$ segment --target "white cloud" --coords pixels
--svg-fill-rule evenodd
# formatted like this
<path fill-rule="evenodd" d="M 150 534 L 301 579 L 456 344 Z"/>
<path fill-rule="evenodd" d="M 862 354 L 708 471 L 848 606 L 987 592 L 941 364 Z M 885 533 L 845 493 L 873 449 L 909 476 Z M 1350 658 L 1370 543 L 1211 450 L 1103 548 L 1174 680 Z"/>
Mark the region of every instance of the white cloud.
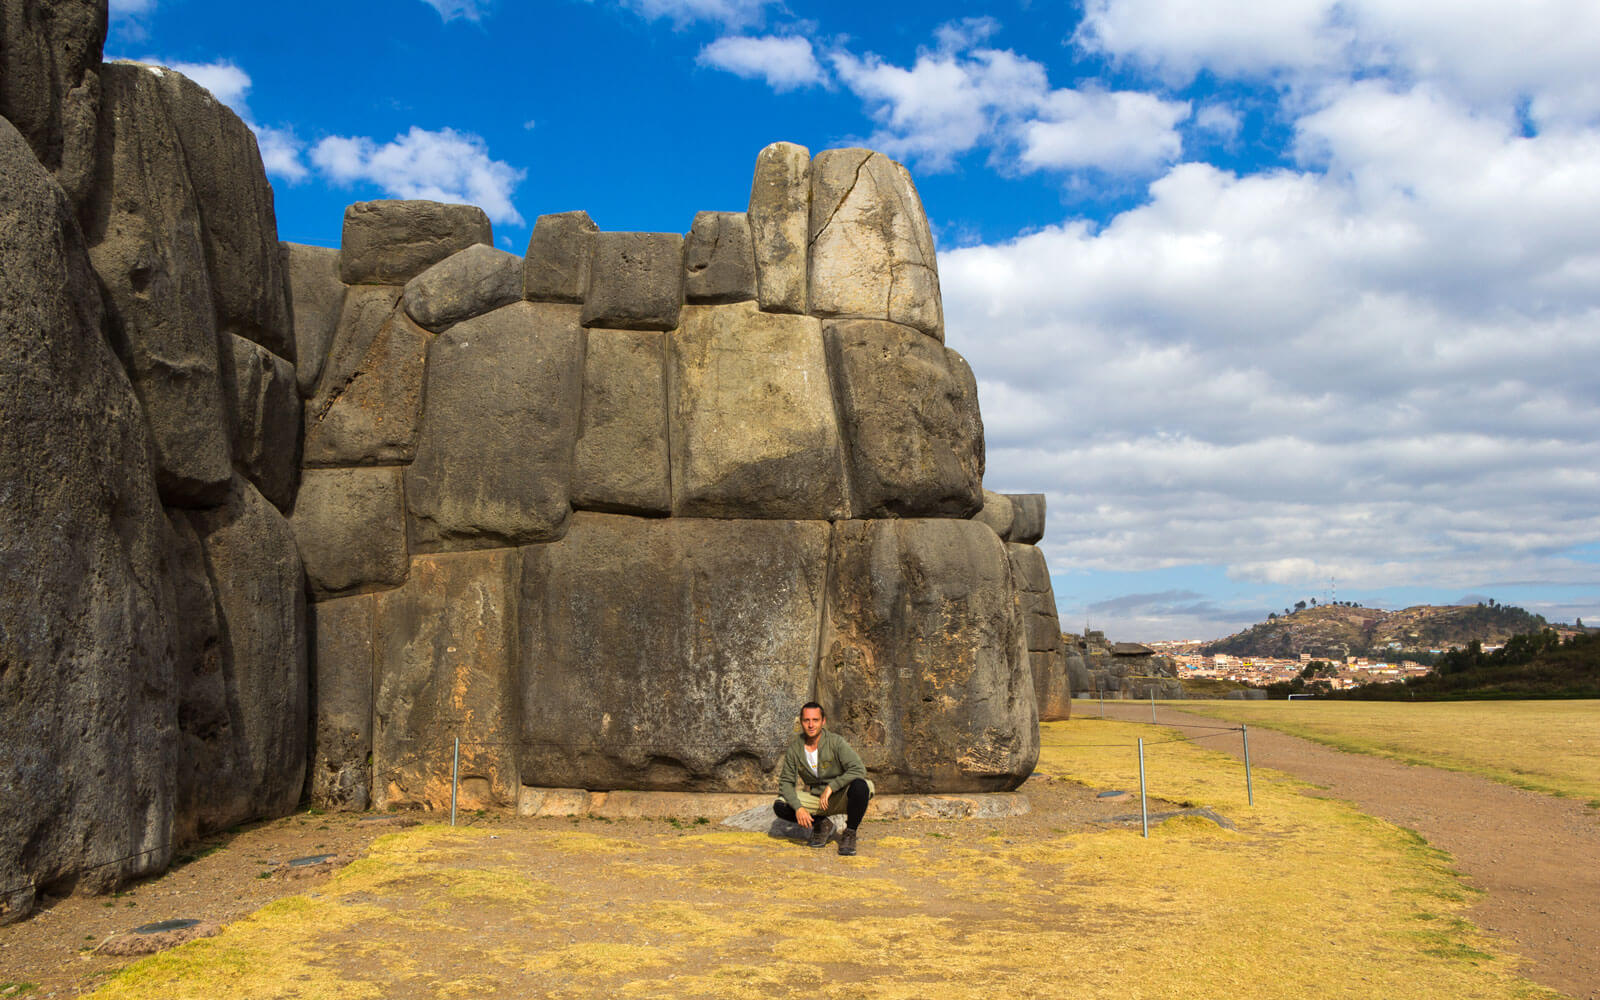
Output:
<path fill-rule="evenodd" d="M 622 0 L 623 5 L 648 19 L 669 19 L 680 26 L 696 22 L 709 22 L 735 29 L 761 23 L 767 7 L 777 5 L 777 0 Z"/>
<path fill-rule="evenodd" d="M 253 125 L 264 167 L 269 176 L 278 177 L 290 183 L 298 183 L 308 178 L 309 171 L 303 160 L 304 144 L 292 130 Z"/>
<path fill-rule="evenodd" d="M 1242 119 L 1236 110 L 1224 104 L 1218 103 L 1209 103 L 1202 106 L 1194 115 L 1194 125 L 1198 130 L 1226 141 L 1236 138 L 1242 127 Z"/>
<path fill-rule="evenodd" d="M 112 20 L 138 17 L 149 13 L 155 9 L 157 0 L 112 0 L 109 4 L 109 15 Z"/>
<path fill-rule="evenodd" d="M 492 5 L 492 0 L 422 0 L 426 4 L 435 9 L 445 23 L 460 17 L 475 22 L 479 21 Z"/>
<path fill-rule="evenodd" d="M 207 63 L 162 60 L 154 57 L 147 57 L 138 61 L 152 67 L 164 67 L 181 73 L 207 90 L 220 102 L 235 112 L 255 134 L 264 167 L 268 175 L 293 183 L 301 182 L 310 175 L 302 159 L 304 146 L 292 129 L 263 126 L 255 121 L 246 101 L 253 82 L 248 74 L 230 60 L 218 60 Z"/>
<path fill-rule="evenodd" d="M 342 184 L 365 182 L 374 184 L 393 197 L 470 203 L 483 208 L 492 221 L 521 225 L 524 221 L 512 202 L 512 193 L 526 172 L 491 158 L 483 138 L 448 128 L 432 131 L 413 126 L 408 132 L 380 145 L 368 137 L 328 136 L 311 148 L 310 161 L 332 181 Z"/>
<path fill-rule="evenodd" d="M 864 102 L 881 128 L 868 141 L 891 155 L 913 159 L 926 170 L 948 169 L 955 159 L 981 145 L 990 145 L 995 164 L 1016 171 L 1095 169 L 1115 173 L 1144 173 L 1178 157 L 1182 144 L 1175 125 L 1189 116 L 1189 104 L 1138 92 L 1051 88 L 1045 66 L 1012 51 L 969 47 L 994 31 L 994 22 L 985 20 L 944 27 L 937 35 L 941 47 L 920 53 L 911 67 L 896 66 L 871 53 L 861 56 L 839 50 L 830 59 L 839 79 Z"/>
<path fill-rule="evenodd" d="M 826 74 L 816 58 L 810 40 L 799 36 L 728 36 L 716 40 L 701 49 L 697 62 L 725 70 L 746 79 L 762 79 L 776 91 L 782 92 L 824 82 Z"/>
<path fill-rule="evenodd" d="M 229 60 L 220 60 L 209 63 L 167 62 L 151 58 L 140 60 L 148 64 L 163 65 L 181 73 L 209 91 L 217 100 L 231 108 L 242 117 L 248 117 L 249 112 L 245 100 L 251 87 L 251 77 Z"/>

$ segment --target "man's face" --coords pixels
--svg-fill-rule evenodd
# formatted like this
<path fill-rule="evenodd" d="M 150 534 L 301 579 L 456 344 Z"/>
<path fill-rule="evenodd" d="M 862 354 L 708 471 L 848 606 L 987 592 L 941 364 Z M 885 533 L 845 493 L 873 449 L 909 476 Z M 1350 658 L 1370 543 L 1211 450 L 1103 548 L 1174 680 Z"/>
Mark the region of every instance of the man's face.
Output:
<path fill-rule="evenodd" d="M 808 741 L 816 738 L 823 727 L 824 719 L 822 712 L 814 708 L 808 708 L 801 711 L 801 727 Z"/>

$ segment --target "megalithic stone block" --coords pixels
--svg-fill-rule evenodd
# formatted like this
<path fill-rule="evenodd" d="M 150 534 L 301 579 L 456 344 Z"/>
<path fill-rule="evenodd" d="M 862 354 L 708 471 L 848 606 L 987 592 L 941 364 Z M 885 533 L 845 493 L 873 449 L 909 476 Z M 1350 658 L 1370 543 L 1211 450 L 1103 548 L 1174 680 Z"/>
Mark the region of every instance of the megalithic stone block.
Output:
<path fill-rule="evenodd" d="M 339 253 L 337 249 L 310 246 L 283 242 L 280 247 L 296 344 L 295 366 L 298 389 L 302 398 L 308 398 L 313 394 L 332 346 L 344 306 L 346 287 L 339 277 Z"/>
<path fill-rule="evenodd" d="M 342 328 L 317 394 L 305 407 L 304 462 L 308 467 L 403 463 L 414 457 L 421 411 L 427 352 L 432 338 L 399 309 L 389 312 L 373 332 L 371 322 L 390 299 L 391 286 L 356 286 L 347 300 L 355 319 L 350 326 Z M 369 297 L 367 289 L 384 289 Z"/>
<path fill-rule="evenodd" d="M 1046 500 L 1045 494 L 1008 494 L 1014 513 L 1012 525 L 1006 541 L 1026 544 L 1037 544 L 1045 534 Z"/>
<path fill-rule="evenodd" d="M 521 299 L 523 282 L 523 260 L 515 255 L 483 244 L 475 244 L 446 258 L 407 282 L 404 289 L 403 302 L 406 312 L 422 328 L 437 333 L 460 321 L 488 312 Z"/>
<path fill-rule="evenodd" d="M 453 739 L 462 740 L 458 805 L 464 809 L 515 808 L 518 788 L 517 606 L 521 559 L 516 548 L 426 555 L 414 558 L 405 586 L 375 595 L 375 629 L 378 662 L 374 700 L 372 807 L 417 806 L 444 811 L 450 807 Z"/>
<path fill-rule="evenodd" d="M 291 521 L 312 595 L 323 597 L 396 586 L 403 582 L 409 565 L 401 467 L 383 467 L 322 469 L 304 469 Z"/>
<path fill-rule="evenodd" d="M 675 233 L 600 232 L 591 237 L 592 263 L 582 313 L 583 326 L 623 329 L 669 330 L 678 326 L 683 299 L 683 237 Z"/>
<path fill-rule="evenodd" d="M 811 157 L 808 148 L 784 141 L 766 146 L 757 157 L 748 208 L 748 214 L 756 271 L 758 301 L 763 312 L 804 313 L 807 308 L 807 251 L 809 236 L 811 189 Z"/>
<path fill-rule="evenodd" d="M 218 329 L 251 340 L 293 364 L 296 360 L 296 349 L 278 248 L 273 191 L 266 177 L 253 130 L 197 83 L 175 70 L 159 70 L 162 97 L 183 147 L 188 176 L 197 201 L 202 236 Z"/>
<path fill-rule="evenodd" d="M 1015 579 L 1019 614 L 1025 627 L 1036 700 L 1041 721 L 1058 721 L 1070 717 L 1072 688 L 1066 670 L 1066 661 L 1062 646 L 1060 625 L 1047 564 L 1043 553 L 1031 544 L 1008 543 L 1006 547 Z"/>
<path fill-rule="evenodd" d="M 981 509 L 982 425 L 975 426 L 965 369 L 952 370 L 946 348 L 911 328 L 879 320 L 831 321 L 824 326 L 834 389 L 849 454 L 853 513 L 859 517 L 969 517 Z"/>
<path fill-rule="evenodd" d="M 859 751 L 881 792 L 994 791 L 1016 788 L 1032 773 L 1039 751 L 1035 696 L 1023 625 L 1018 616 L 1011 569 L 1004 544 L 990 529 L 973 521 L 956 519 L 885 519 L 836 523 L 816 691 L 833 727 Z"/>
<path fill-rule="evenodd" d="M 108 26 L 108 4 L 91 0 L 43 5 L 19 1 L 0 4 L 0 115 L 12 123 L 28 141 L 37 158 L 55 177 L 75 205 L 81 203 L 92 170 L 99 95 L 98 70 Z"/>
<path fill-rule="evenodd" d="M 461 250 L 478 243 L 493 245 L 492 228 L 484 210 L 474 206 L 421 200 L 378 200 L 352 204 L 345 211 L 341 248 L 341 279 L 348 284 L 385 284 L 402 285 L 432 265 Z"/>
<path fill-rule="evenodd" d="M 822 608 L 829 525 L 819 522 L 639 518 L 579 511 L 563 541 L 524 548 L 521 618 L 522 720 L 521 781 L 531 786 L 751 792 L 768 791 L 799 706 L 810 698 L 813 657 Z"/>
<path fill-rule="evenodd" d="M 962 426 L 961 439 L 974 442 L 980 483 L 986 469 L 986 450 L 983 424 L 979 404 L 977 381 L 967 360 L 953 349 L 946 348 L 945 354 L 948 366 L 960 388 L 960 393 L 953 403 L 960 417 Z"/>
<path fill-rule="evenodd" d="M 534 226 L 524 261 L 523 296 L 530 301 L 581 304 L 588 287 L 593 248 L 591 238 L 599 229 L 585 211 L 573 211 L 539 216 Z"/>
<path fill-rule="evenodd" d="M 301 443 L 301 403 L 297 391 L 294 367 L 289 361 L 240 336 L 229 334 L 223 356 L 222 376 L 233 426 L 232 449 L 236 466 L 277 509 L 286 513 L 293 501 L 298 478 Z"/>
<path fill-rule="evenodd" d="M 314 710 L 308 794 L 312 803 L 323 809 L 364 811 L 370 803 L 373 720 L 374 622 L 376 598 L 370 594 L 317 602 L 309 608 L 312 649 L 310 671 Z"/>
<path fill-rule="evenodd" d="M 882 154 L 863 149 L 835 149 L 818 154 L 812 162 L 809 240 L 809 313 L 820 316 L 884 319 L 910 326 L 942 342 L 944 334 L 942 308 L 933 240 L 916 189 L 905 169 Z"/>
<path fill-rule="evenodd" d="M 571 500 L 574 508 L 625 513 L 668 514 L 671 508 L 666 379 L 666 333 L 651 331 L 589 330 L 587 334 L 581 427 L 575 449 Z"/>
<path fill-rule="evenodd" d="M 1006 496 L 984 489 L 982 509 L 975 515 L 975 519 L 989 526 L 1002 539 L 1007 538 L 1010 532 L 1014 515 L 1010 501 Z"/>
<path fill-rule="evenodd" d="M 753 302 L 729 305 L 685 307 L 682 327 L 671 336 L 671 428 L 673 439 L 674 513 L 680 516 L 800 519 L 837 519 L 849 510 L 842 469 L 840 433 L 829 385 L 820 323 L 814 318 L 759 312 Z"/>
<path fill-rule="evenodd" d="M 691 304 L 723 304 L 756 298 L 756 277 L 749 225 L 746 213 L 728 212 L 700 212 L 695 217 L 684 251 L 686 301 Z"/>
<path fill-rule="evenodd" d="M 227 497 L 231 472 L 230 436 L 220 370 L 219 342 L 196 197 L 188 181 L 182 147 L 160 95 L 160 79 L 151 69 L 135 64 L 115 63 L 102 67 L 101 144 L 94 186 L 82 213 L 92 261 L 121 317 L 119 350 L 148 419 L 157 454 L 157 481 L 164 503 L 192 507 L 218 504 Z"/>
<path fill-rule="evenodd" d="M 569 515 L 572 462 L 579 421 L 584 342 L 577 307 L 519 302 L 464 322 L 435 339 L 429 353 L 425 409 L 415 460 L 404 473 L 413 552 L 489 547 L 552 540 L 563 535 Z"/>

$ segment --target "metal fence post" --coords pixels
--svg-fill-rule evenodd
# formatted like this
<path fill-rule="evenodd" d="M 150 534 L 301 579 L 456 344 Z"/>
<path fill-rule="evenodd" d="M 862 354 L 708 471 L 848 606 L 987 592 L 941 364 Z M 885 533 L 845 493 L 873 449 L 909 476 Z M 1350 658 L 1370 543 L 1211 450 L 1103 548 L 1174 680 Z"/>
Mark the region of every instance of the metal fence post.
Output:
<path fill-rule="evenodd" d="M 458 778 L 459 772 L 459 755 L 460 741 L 458 735 L 454 741 L 454 749 L 452 769 L 451 802 L 451 817 L 450 824 L 453 828 L 456 824 Z"/>
<path fill-rule="evenodd" d="M 1141 804 L 1141 811 L 1143 834 L 1145 838 L 1149 836 L 1144 753 L 1144 739 L 1138 738 L 1138 745 Z"/>
<path fill-rule="evenodd" d="M 1150 702 L 1152 719 L 1152 723 L 1156 723 L 1156 710 L 1154 689 L 1153 686 L 1150 690 Z"/>
<path fill-rule="evenodd" d="M 1241 730 L 1243 737 L 1243 747 L 1245 768 L 1246 772 L 1248 804 L 1253 807 L 1253 786 L 1248 738 L 1248 728 L 1246 724 L 1241 723 Z"/>

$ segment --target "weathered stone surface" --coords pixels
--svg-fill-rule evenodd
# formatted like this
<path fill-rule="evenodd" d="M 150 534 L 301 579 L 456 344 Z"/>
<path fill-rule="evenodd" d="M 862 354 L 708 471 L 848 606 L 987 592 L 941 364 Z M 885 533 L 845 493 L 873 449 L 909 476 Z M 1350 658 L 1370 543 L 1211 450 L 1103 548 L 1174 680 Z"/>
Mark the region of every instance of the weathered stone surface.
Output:
<path fill-rule="evenodd" d="M 981 508 L 983 447 L 980 422 L 975 419 L 975 389 L 969 400 L 965 366 L 953 371 L 946 348 L 906 326 L 875 320 L 829 321 L 825 333 L 834 388 L 848 446 L 853 509 L 857 517 L 910 516 L 970 517 Z"/>
<path fill-rule="evenodd" d="M 1012 566 L 1020 618 L 1025 627 L 1034 687 L 1040 721 L 1056 721 L 1068 718 L 1071 712 L 1071 687 L 1062 646 L 1060 625 L 1047 564 L 1043 553 L 1031 544 L 1009 543 L 1006 548 Z"/>
<path fill-rule="evenodd" d="M 678 327 L 683 298 L 683 237 L 674 233 L 599 232 L 590 238 L 593 253 L 589 282 L 583 305 L 582 320 L 583 326 L 625 329 L 668 330 Z"/>
<path fill-rule="evenodd" d="M 571 493 L 574 508 L 627 513 L 668 514 L 671 508 L 665 367 L 667 335 L 661 332 L 592 330 L 587 333 L 581 426 L 575 449 Z"/>
<path fill-rule="evenodd" d="M 748 211 L 757 279 L 758 299 L 763 312 L 804 313 L 807 308 L 807 252 L 809 237 L 811 188 L 810 155 L 808 148 L 784 141 L 764 147 L 756 161 Z"/>
<path fill-rule="evenodd" d="M 312 407 L 318 410 L 325 409 L 359 372 L 364 359 L 379 331 L 395 310 L 402 294 L 401 287 L 380 285 L 357 285 L 340 292 L 341 306 L 328 342 L 319 353 L 321 374 L 310 397 Z"/>
<path fill-rule="evenodd" d="M 684 249 L 685 299 L 690 304 L 723 304 L 756 298 L 755 266 L 747 213 L 725 212 L 701 212 L 696 215 Z"/>
<path fill-rule="evenodd" d="M 433 337 L 416 326 L 400 309 L 390 312 L 367 341 L 370 322 L 386 296 L 359 296 L 354 288 L 347 302 L 358 319 L 342 327 L 315 397 L 305 406 L 304 463 L 309 466 L 380 464 L 410 461 L 415 454 L 428 348 Z"/>
<path fill-rule="evenodd" d="M 147 416 L 158 459 L 157 481 L 164 503 L 206 507 L 226 498 L 231 470 L 230 437 L 220 373 L 219 344 L 196 199 L 188 180 L 182 148 L 161 99 L 159 77 L 149 69 L 135 64 L 115 63 L 102 67 L 101 146 L 93 189 L 82 212 L 91 259 L 121 318 L 116 346 Z"/>
<path fill-rule="evenodd" d="M 339 277 L 339 250 L 282 242 L 280 250 L 296 345 L 296 370 L 299 392 L 303 399 L 313 394 L 332 345 L 344 307 L 346 287 Z"/>
<path fill-rule="evenodd" d="M 836 525 L 816 689 L 833 729 L 852 741 L 882 792 L 1009 790 L 1021 784 L 1033 770 L 1039 750 L 1035 699 L 1023 628 L 1015 605 L 1011 570 L 1004 545 L 988 528 L 969 520 L 941 519 L 845 521 Z"/>
<path fill-rule="evenodd" d="M 216 829 L 225 816 L 219 816 L 218 801 L 219 777 L 227 778 L 227 764 L 236 759 L 228 700 L 225 635 L 202 545 L 185 511 L 173 507 L 167 511 L 170 529 L 163 575 L 174 596 L 174 697 L 176 702 L 177 744 L 175 759 L 175 796 L 172 834 L 174 843 L 191 842 L 205 830 Z"/>
<path fill-rule="evenodd" d="M 218 329 L 255 341 L 292 364 L 296 359 L 296 345 L 285 293 L 285 279 L 279 255 L 272 187 L 268 184 L 253 131 L 233 112 L 198 84 L 176 71 L 164 69 L 158 71 L 162 97 L 183 149 L 188 176 L 197 202 L 203 244 Z"/>
<path fill-rule="evenodd" d="M 519 302 L 459 324 L 435 340 L 429 352 L 425 411 L 414 463 L 405 472 L 414 552 L 518 544 L 555 539 L 563 533 L 570 513 L 569 492 L 583 373 L 583 336 L 576 307 Z"/>
<path fill-rule="evenodd" d="M 515 255 L 483 244 L 475 244 L 448 257 L 419 274 L 404 285 L 403 302 L 407 313 L 422 327 L 433 332 L 439 332 L 462 320 L 488 312 L 521 299 L 523 286 L 523 259 Z"/>
<path fill-rule="evenodd" d="M 1094 684 L 1083 656 L 1076 648 L 1064 648 L 1063 656 L 1069 687 L 1073 694 L 1086 697 L 1094 691 Z"/>
<path fill-rule="evenodd" d="M 404 587 L 375 595 L 376 672 L 374 682 L 373 807 L 412 806 L 449 809 L 453 739 L 461 738 L 459 803 L 460 808 L 515 808 L 519 787 L 515 746 L 519 733 L 516 677 L 519 552 L 514 549 L 416 556 Z"/>
<path fill-rule="evenodd" d="M 673 335 L 669 353 L 675 513 L 681 516 L 828 519 L 848 516 L 839 430 L 828 379 L 820 323 L 813 318 L 759 312 L 754 303 L 685 307 L 681 328 Z"/>
<path fill-rule="evenodd" d="M 0 693 L 0 783 L 10 799 L 0 810 L 0 866 L 6 891 L 32 883 L 57 894 L 73 886 L 73 872 L 96 865 L 75 883 L 81 888 L 105 888 L 134 875 L 161 870 L 169 859 L 176 724 L 172 686 L 173 607 L 162 564 L 167 528 L 154 486 L 154 461 L 145 421 L 125 375 L 104 340 L 100 293 L 70 205 L 21 134 L 0 118 L 0 385 Z M 33 887 L 0 898 L 0 923 L 22 916 L 32 905 Z"/>
<path fill-rule="evenodd" d="M 287 511 L 293 500 L 298 479 L 301 438 L 301 405 L 297 392 L 294 365 L 257 344 L 236 335 L 227 335 L 228 346 L 222 355 L 222 379 L 233 422 L 232 452 L 236 466 L 279 511 Z"/>
<path fill-rule="evenodd" d="M 652 790 L 767 791 L 799 705 L 808 699 L 823 596 L 829 525 L 813 522 L 650 519 L 578 512 L 565 540 L 524 549 L 521 629 L 523 746 L 519 773 L 526 784 Z"/>
<path fill-rule="evenodd" d="M 374 615 L 375 597 L 360 595 L 312 604 L 308 612 L 313 641 L 310 671 L 314 724 L 309 773 L 308 795 L 313 803 L 322 809 L 362 811 L 369 806 L 373 725 Z"/>
<path fill-rule="evenodd" d="M 942 342 L 943 318 L 934 247 L 926 218 L 914 185 L 904 168 L 882 154 L 863 149 L 838 149 L 821 152 L 812 162 L 809 240 L 809 311 L 812 315 L 885 319 L 915 328 Z"/>
<path fill-rule="evenodd" d="M 402 471 L 399 467 L 306 469 L 303 474 L 291 521 L 311 591 L 319 597 L 396 586 L 404 581 L 408 563 Z"/>
<path fill-rule="evenodd" d="M 983 506 L 974 519 L 989 526 L 1002 539 L 1006 538 L 1011 529 L 1013 513 L 1010 501 L 1006 496 L 984 489 L 982 493 L 983 499 Z"/>
<path fill-rule="evenodd" d="M 477 243 L 493 245 L 491 224 L 483 210 L 474 206 L 419 200 L 378 200 L 352 204 L 345 211 L 341 248 L 341 279 L 347 284 L 389 284 L 402 285 L 431 266 L 458 251 Z"/>
<path fill-rule="evenodd" d="M 1011 529 L 1006 541 L 1027 544 L 1037 544 L 1042 538 L 1045 531 L 1046 499 L 1044 494 L 1008 494 L 1014 513 Z"/>
<path fill-rule="evenodd" d="M 308 639 L 303 568 L 289 524 L 244 478 L 233 477 L 227 502 L 219 508 L 188 513 L 203 547 L 208 575 L 214 585 L 224 641 L 222 668 L 228 698 L 229 732 L 226 741 L 219 739 L 201 769 L 211 771 L 210 821 L 203 826 L 223 826 L 288 813 L 298 803 L 306 776 L 308 717 L 307 666 Z"/>
<path fill-rule="evenodd" d="M 108 9 L 104 0 L 40 3 L 29 0 L 0 1 L 0 113 L 24 135 L 39 161 L 54 174 L 74 203 L 81 201 L 93 162 L 99 91 L 97 73 L 108 26 Z"/>
<path fill-rule="evenodd" d="M 591 238 L 599 229 L 584 211 L 574 211 L 539 216 L 534 226 L 523 264 L 524 298 L 533 301 L 581 304 L 588 289 L 593 248 Z"/>
<path fill-rule="evenodd" d="M 962 429 L 958 436 L 960 440 L 974 442 L 980 482 L 985 471 L 986 461 L 984 430 L 979 404 L 977 381 L 968 362 L 955 350 L 947 348 L 945 352 L 947 364 L 960 389 L 960 394 L 953 404 L 958 414 Z"/>

